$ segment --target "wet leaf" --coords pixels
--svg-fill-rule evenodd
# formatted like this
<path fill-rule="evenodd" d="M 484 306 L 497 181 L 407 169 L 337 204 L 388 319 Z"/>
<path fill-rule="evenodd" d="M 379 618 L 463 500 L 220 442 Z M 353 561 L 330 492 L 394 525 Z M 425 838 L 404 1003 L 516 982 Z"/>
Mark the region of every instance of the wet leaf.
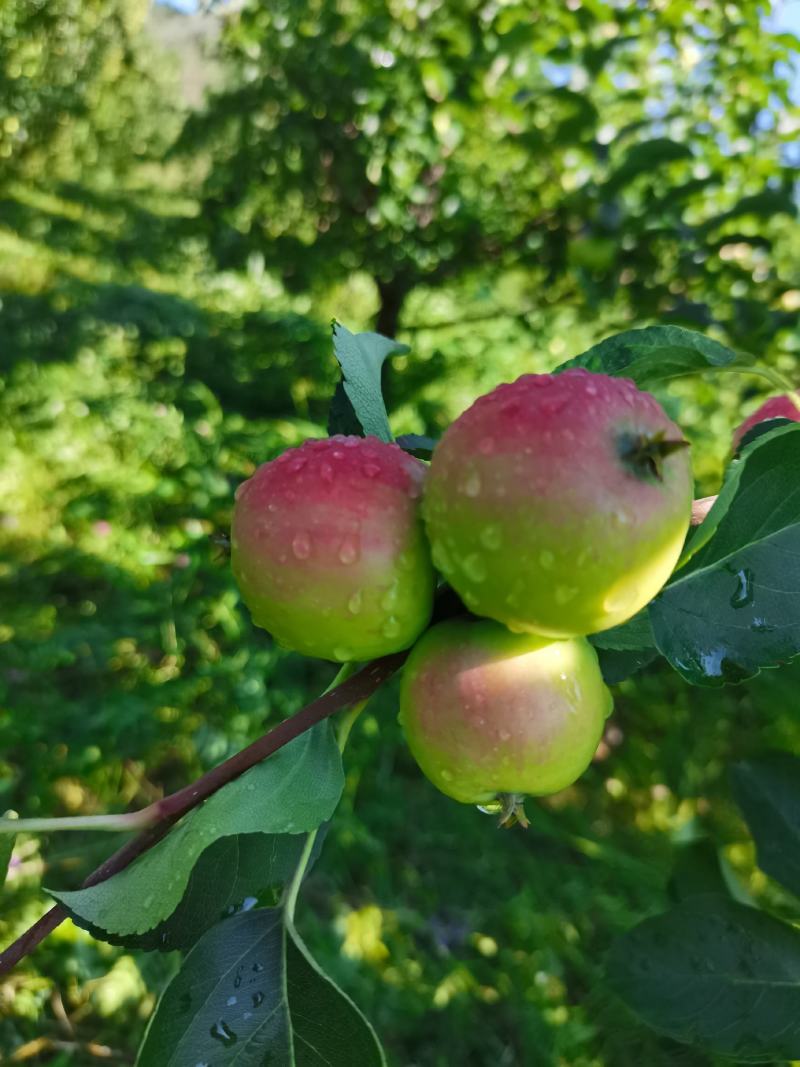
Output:
<path fill-rule="evenodd" d="M 344 787 L 341 758 L 328 723 L 322 722 L 220 790 L 182 820 L 167 837 L 114 877 L 85 890 L 51 893 L 82 921 L 112 936 L 127 937 L 151 931 L 173 914 L 186 892 L 192 870 L 206 849 L 220 838 L 241 834 L 305 834 L 331 817 Z"/>
<path fill-rule="evenodd" d="M 719 685 L 752 677 L 761 669 L 786 663 L 800 651 L 800 426 L 792 423 L 758 439 L 732 464 L 720 497 L 688 544 L 683 565 L 649 608 L 657 646 L 676 669 L 692 684 Z"/>
<path fill-rule="evenodd" d="M 137 1062 L 138 1067 L 187 1067 L 213 1063 L 215 1067 L 341 1067 L 385 1067 L 385 1058 L 373 1029 L 352 1001 L 323 974 L 281 909 L 260 909 L 229 918 L 208 931 L 187 956 L 182 968 L 165 991 L 148 1028 Z"/>
<path fill-rule="evenodd" d="M 737 763 L 732 768 L 733 792 L 737 803 L 742 810 L 757 847 L 757 861 L 760 868 L 792 892 L 800 897 L 800 759 L 787 753 L 778 752 Z"/>
<path fill-rule="evenodd" d="M 800 1057 L 800 932 L 763 913 L 736 903 L 719 894 L 694 895 L 667 913 L 646 920 L 617 940 L 609 956 L 607 972 L 612 989 L 649 1025 L 673 1039 L 749 1062 Z"/>

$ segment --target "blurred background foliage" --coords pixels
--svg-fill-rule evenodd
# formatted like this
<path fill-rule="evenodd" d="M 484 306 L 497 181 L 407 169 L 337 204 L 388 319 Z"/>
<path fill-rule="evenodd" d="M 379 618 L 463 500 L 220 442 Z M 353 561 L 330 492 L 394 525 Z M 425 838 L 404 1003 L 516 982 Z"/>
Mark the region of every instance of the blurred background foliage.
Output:
<path fill-rule="evenodd" d="M 545 371 L 613 331 L 662 321 L 692 326 L 800 377 L 800 225 L 796 219 L 800 121 L 796 87 L 797 42 L 764 3 L 440 0 L 270 0 L 183 13 L 139 0 L 2 0 L 0 25 L 0 806 L 30 816 L 125 811 L 179 787 L 306 702 L 331 676 L 332 668 L 277 650 L 241 608 L 217 534 L 226 532 L 234 487 L 265 459 L 323 429 L 335 376 L 328 325 L 333 314 L 353 329 L 377 326 L 413 347 L 387 370 L 386 391 L 396 431 L 437 433 L 479 393 L 524 371 Z M 743 883 L 791 918 L 788 901 L 752 867 L 752 850 L 729 797 L 727 763 L 770 746 L 800 751 L 800 668 L 797 664 L 721 692 L 690 690 L 658 664 L 617 688 L 615 713 L 593 767 L 573 789 L 534 806 L 529 833 L 497 832 L 488 818 L 441 798 L 417 773 L 400 739 L 392 687 L 375 700 L 347 751 L 348 792 L 302 902 L 299 923 L 313 950 L 378 1025 L 393 1064 L 418 1067 L 614 1067 L 711 1062 L 643 1030 L 601 988 L 603 954 L 616 933 L 665 903 L 671 868 L 687 844 L 708 836 Z M 0 986 L 0 1063 L 130 1063 L 145 1020 L 176 959 L 109 948 L 68 924 Z M 74 887 L 115 845 L 108 835 L 21 838 L 0 903 L 0 942 L 6 943 L 48 906 L 39 884 Z M 693 441 L 699 496 L 716 490 L 733 426 L 764 398 L 758 378 L 722 377 L 674 384 L 660 396 Z"/>

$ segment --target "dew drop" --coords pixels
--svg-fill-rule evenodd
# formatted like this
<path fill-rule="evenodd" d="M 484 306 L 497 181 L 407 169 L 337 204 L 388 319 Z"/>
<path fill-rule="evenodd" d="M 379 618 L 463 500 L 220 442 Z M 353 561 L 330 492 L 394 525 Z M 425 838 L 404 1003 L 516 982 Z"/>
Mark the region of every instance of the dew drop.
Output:
<path fill-rule="evenodd" d="M 359 556 L 359 546 L 358 541 L 355 535 L 347 535 L 340 546 L 338 557 L 341 563 L 348 565 L 356 561 Z"/>
<path fill-rule="evenodd" d="M 444 782 L 449 782 L 453 780 L 453 773 L 446 769 L 441 769 L 441 777 Z"/>
<path fill-rule="evenodd" d="M 731 606 L 736 609 L 745 607 L 753 603 L 754 597 L 754 591 L 753 572 L 748 568 L 742 568 L 737 573 L 737 585 L 730 599 Z"/>
<path fill-rule="evenodd" d="M 359 589 L 348 599 L 348 609 L 351 614 L 356 615 L 361 611 L 363 602 L 362 597 L 362 593 Z"/>
<path fill-rule="evenodd" d="M 468 496 L 473 498 L 479 495 L 481 488 L 481 482 L 480 477 L 477 471 L 472 471 L 463 482 L 463 492 Z"/>
<path fill-rule="evenodd" d="M 478 445 L 479 451 L 485 455 L 489 455 L 494 451 L 495 443 L 493 438 L 489 436 L 482 438 Z"/>
<path fill-rule="evenodd" d="M 218 1041 L 226 1047 L 230 1047 L 238 1041 L 237 1035 L 224 1020 L 220 1020 L 210 1028 L 210 1033 L 211 1037 Z"/>
<path fill-rule="evenodd" d="M 574 598 L 578 592 L 577 588 L 562 585 L 556 586 L 555 597 L 557 604 L 562 605 L 566 604 Z"/>
<path fill-rule="evenodd" d="M 613 522 L 617 525 L 622 526 L 628 525 L 630 520 L 628 514 L 621 510 L 617 510 L 612 517 Z"/>
<path fill-rule="evenodd" d="M 149 908 L 152 904 L 154 899 L 152 894 L 151 894 L 144 898 L 143 905 L 145 909 Z"/>
<path fill-rule="evenodd" d="M 548 570 L 552 568 L 555 561 L 554 553 L 548 550 L 543 550 L 539 555 L 539 563 L 543 569 Z"/>
<path fill-rule="evenodd" d="M 342 646 L 334 648 L 334 656 L 337 661 L 342 662 L 349 662 L 353 657 L 352 651 L 348 647 Z"/>
<path fill-rule="evenodd" d="M 299 531 L 294 537 L 292 543 L 292 551 L 296 558 L 303 560 L 309 558 L 311 551 L 311 544 L 310 539 L 307 533 L 303 531 Z"/>
<path fill-rule="evenodd" d="M 500 548 L 502 541 L 502 534 L 499 526 L 493 525 L 488 525 L 480 532 L 479 539 L 484 547 L 490 550 L 495 551 Z"/>
<path fill-rule="evenodd" d="M 592 383 L 588 382 L 585 387 L 585 391 L 587 395 L 592 396 L 597 396 L 597 390 L 596 386 Z"/>
<path fill-rule="evenodd" d="M 381 467 L 377 464 L 372 462 L 366 462 L 362 469 L 365 476 L 371 479 L 377 477 L 380 472 Z"/>
<path fill-rule="evenodd" d="M 334 450 L 332 454 L 334 459 L 340 460 L 344 458 L 344 452 L 339 449 Z"/>
<path fill-rule="evenodd" d="M 291 461 L 288 468 L 290 472 L 295 474 L 302 470 L 306 465 L 307 461 L 305 457 L 301 456 L 298 456 Z"/>
<path fill-rule="evenodd" d="M 238 1002 L 238 998 L 234 995 L 227 999 L 226 1006 L 231 1007 L 235 1006 Z"/>
<path fill-rule="evenodd" d="M 265 998 L 265 993 L 262 991 L 258 991 L 252 995 L 252 1004 L 253 1008 L 258 1008 L 264 1002 Z"/>
<path fill-rule="evenodd" d="M 507 742 L 511 737 L 511 733 L 507 730 L 504 729 L 500 730 L 498 735 L 500 740 L 503 742 Z"/>
<path fill-rule="evenodd" d="M 252 971 L 255 973 L 261 973 L 265 970 L 265 966 L 262 964 L 257 962 L 252 965 Z"/>
<path fill-rule="evenodd" d="M 491 815 L 496 815 L 502 813 L 503 809 L 503 804 L 500 800 L 496 799 L 483 804 L 476 805 L 478 811 L 484 814 Z"/>
<path fill-rule="evenodd" d="M 380 602 L 382 608 L 387 611 L 391 611 L 396 607 L 399 594 L 399 587 L 397 582 L 394 582 L 382 598 Z"/>
<path fill-rule="evenodd" d="M 382 632 L 385 637 L 390 638 L 396 637 L 400 632 L 400 624 L 395 616 L 390 616 L 384 624 L 382 628 Z"/>
<path fill-rule="evenodd" d="M 474 582 L 479 583 L 483 582 L 486 578 L 487 574 L 486 566 L 481 556 L 477 553 L 472 553 L 464 558 L 462 562 L 462 567 L 467 577 Z"/>
<path fill-rule="evenodd" d="M 332 484 L 333 478 L 333 469 L 329 462 L 322 462 L 320 469 L 320 476 L 323 482 L 328 485 Z"/>

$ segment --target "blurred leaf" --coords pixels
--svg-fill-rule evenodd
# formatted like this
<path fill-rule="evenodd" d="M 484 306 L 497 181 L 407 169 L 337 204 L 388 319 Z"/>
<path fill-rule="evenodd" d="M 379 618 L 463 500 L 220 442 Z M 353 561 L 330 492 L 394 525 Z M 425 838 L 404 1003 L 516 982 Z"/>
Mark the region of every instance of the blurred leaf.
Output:
<path fill-rule="evenodd" d="M 656 647 L 648 614 L 646 608 L 624 624 L 596 634 L 590 635 L 589 640 L 596 648 L 603 677 L 607 685 L 615 685 L 642 669 L 660 655 Z"/>
<path fill-rule="evenodd" d="M 751 677 L 763 668 L 786 663 L 800 650 L 800 426 L 792 424 L 760 439 L 735 461 L 718 500 L 694 535 L 701 547 L 693 551 L 694 538 L 688 546 L 688 560 L 649 607 L 656 644 L 670 662 L 691 684 L 719 685 Z"/>
<path fill-rule="evenodd" d="M 755 901 L 743 885 L 721 851 L 709 839 L 694 840 L 678 850 L 669 884 L 669 892 L 672 899 L 678 902 L 697 896 L 715 893 L 730 897 L 743 905 L 755 906 Z"/>
<path fill-rule="evenodd" d="M 690 160 L 694 157 L 691 149 L 686 145 L 667 138 L 654 138 L 654 139 L 631 146 L 619 167 L 611 173 L 605 184 L 605 190 L 609 192 L 616 191 L 643 173 L 653 174 L 662 165 L 678 160 Z"/>
<path fill-rule="evenodd" d="M 118 935 L 94 925 L 62 903 L 74 921 L 100 940 L 129 947 L 160 951 L 185 950 L 195 944 L 205 931 L 226 916 L 238 910 L 249 910 L 267 895 L 286 885 L 291 879 L 307 840 L 305 834 L 284 834 L 248 833 L 219 838 L 202 853 L 192 871 L 183 897 L 170 917 L 145 933 Z M 315 856 L 321 843 L 319 835 L 315 844 Z"/>
<path fill-rule="evenodd" d="M 352 1067 L 383 1067 L 385 1059 L 373 1029 L 352 1002 L 319 970 L 291 925 L 285 925 L 282 909 L 264 909 L 236 915 L 208 931 L 186 958 L 183 967 L 164 992 L 148 1028 L 137 1062 L 138 1067 L 188 1067 L 212 1061 L 216 1067 L 263 1067 L 267 1064 L 297 1067 Z"/>
<path fill-rule="evenodd" d="M 558 367 L 555 373 L 577 367 L 600 373 L 631 378 L 641 387 L 648 387 L 656 383 L 673 378 L 739 364 L 741 359 L 731 350 L 698 332 L 675 326 L 653 326 L 642 329 L 627 331 L 608 338 Z"/>
<path fill-rule="evenodd" d="M 733 793 L 756 843 L 758 864 L 761 869 L 796 895 L 800 896 L 800 759 L 785 752 L 777 752 L 762 757 L 739 762 L 732 767 Z"/>
<path fill-rule="evenodd" d="M 748 430 L 743 436 L 736 451 L 737 457 L 754 442 L 763 436 L 781 427 L 791 425 L 794 420 L 778 417 L 765 419 L 757 423 Z"/>
<path fill-rule="evenodd" d="M 717 894 L 693 896 L 666 913 L 644 921 L 617 940 L 609 956 L 607 972 L 611 987 L 648 1025 L 674 1039 L 748 1062 L 800 1057 L 800 932 L 752 908 L 745 907 Z"/>
<path fill-rule="evenodd" d="M 792 217 L 797 216 L 797 206 L 791 195 L 783 192 L 767 190 L 767 191 L 740 199 L 734 207 L 707 220 L 700 228 L 703 232 L 712 230 L 731 219 L 747 215 L 753 215 L 761 219 L 768 218 L 777 214 L 787 214 Z"/>
<path fill-rule="evenodd" d="M 344 391 L 365 434 L 375 436 L 386 442 L 393 440 L 382 395 L 381 376 L 383 363 L 389 355 L 409 352 L 408 346 L 371 332 L 354 334 L 337 322 L 334 326 L 334 351 L 342 370 Z"/>
<path fill-rule="evenodd" d="M 16 834 L 2 834 L 0 837 L 0 889 L 5 883 L 16 838 Z"/>
<path fill-rule="evenodd" d="M 192 870 L 204 851 L 218 838 L 241 834 L 304 834 L 331 817 L 343 790 L 342 760 L 327 721 L 314 727 L 220 790 L 182 820 L 164 839 L 118 874 L 91 888 L 51 894 L 81 920 L 111 935 L 127 936 L 146 933 L 165 921 L 174 911 L 185 894 Z"/>
<path fill-rule="evenodd" d="M 396 442 L 404 451 L 427 458 L 432 454 L 438 442 L 435 438 L 416 434 L 407 434 L 397 437 Z"/>

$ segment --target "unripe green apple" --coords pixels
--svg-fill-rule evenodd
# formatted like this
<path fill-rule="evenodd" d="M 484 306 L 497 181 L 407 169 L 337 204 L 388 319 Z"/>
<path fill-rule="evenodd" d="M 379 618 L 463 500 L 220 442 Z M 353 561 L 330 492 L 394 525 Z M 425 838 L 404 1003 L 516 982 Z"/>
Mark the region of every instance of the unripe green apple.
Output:
<path fill-rule="evenodd" d="M 262 466 L 237 491 L 231 531 L 233 573 L 255 623 L 272 633 L 280 644 L 310 656 L 339 661 L 369 659 L 410 647 L 430 620 L 435 579 L 418 507 L 426 466 L 397 447 L 374 438 L 338 437 L 307 442 Z"/>
<path fill-rule="evenodd" d="M 575 369 L 556 375 L 526 375 L 481 397 L 449 427 L 434 453 L 424 493 L 423 510 L 435 564 L 473 613 L 496 619 L 515 631 L 564 637 L 595 633 L 623 623 L 649 602 L 668 578 L 679 556 L 689 526 L 693 486 L 688 451 L 680 431 L 650 394 L 640 391 L 631 381 Z"/>
<path fill-rule="evenodd" d="M 584 639 L 555 640 L 531 634 L 514 634 L 496 622 L 458 619 L 434 625 L 415 645 L 403 670 L 400 700 L 400 718 L 410 749 L 425 774 L 442 792 L 459 801 L 483 805 L 501 794 L 546 795 L 569 786 L 585 771 L 595 753 L 613 705 L 610 693 L 603 681 L 595 649 Z"/>
<path fill-rule="evenodd" d="M 779 418 L 800 421 L 800 395 L 795 399 L 789 395 L 783 395 L 770 398 L 740 424 L 733 434 L 733 448 L 737 449 L 742 439 L 751 428 L 764 421 Z"/>

